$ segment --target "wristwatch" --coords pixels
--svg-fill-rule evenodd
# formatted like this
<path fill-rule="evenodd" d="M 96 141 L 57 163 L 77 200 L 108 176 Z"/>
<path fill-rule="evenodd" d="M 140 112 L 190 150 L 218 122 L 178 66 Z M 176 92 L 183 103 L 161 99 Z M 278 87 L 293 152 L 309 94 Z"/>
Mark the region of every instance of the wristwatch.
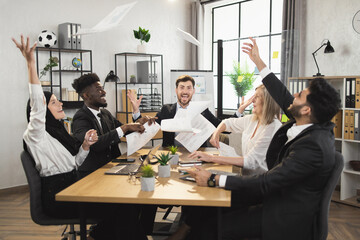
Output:
<path fill-rule="evenodd" d="M 215 178 L 216 174 L 211 174 L 211 175 L 208 180 L 207 183 L 209 187 L 215 187 L 216 186 L 216 182 Z"/>

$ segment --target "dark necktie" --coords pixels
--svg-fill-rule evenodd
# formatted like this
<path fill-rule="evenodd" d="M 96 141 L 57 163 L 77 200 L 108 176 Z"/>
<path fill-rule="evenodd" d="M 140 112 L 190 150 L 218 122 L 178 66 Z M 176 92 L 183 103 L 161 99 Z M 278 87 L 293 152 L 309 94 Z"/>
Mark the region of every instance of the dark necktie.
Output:
<path fill-rule="evenodd" d="M 101 113 L 97 114 L 97 115 L 100 119 L 101 124 L 103 131 L 103 133 L 105 133 L 109 132 L 109 130 L 104 120 L 103 121 L 103 116 Z"/>

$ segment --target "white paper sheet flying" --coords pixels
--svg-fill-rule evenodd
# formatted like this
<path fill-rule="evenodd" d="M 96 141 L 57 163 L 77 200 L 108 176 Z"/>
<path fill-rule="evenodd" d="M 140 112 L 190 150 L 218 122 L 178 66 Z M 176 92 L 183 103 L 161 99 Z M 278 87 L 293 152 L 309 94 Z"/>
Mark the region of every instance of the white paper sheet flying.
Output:
<path fill-rule="evenodd" d="M 219 154 L 220 156 L 233 157 L 239 157 L 239 156 L 236 152 L 234 148 L 228 145 L 221 142 L 219 142 L 220 147 L 219 150 Z"/>
<path fill-rule="evenodd" d="M 151 125 L 150 127 L 148 123 L 143 124 L 145 128 L 145 132 L 141 134 L 137 132 L 134 132 L 130 134 L 126 135 L 127 145 L 127 154 L 128 156 L 132 154 L 141 148 L 153 138 L 157 133 L 160 129 L 160 125 L 157 123 Z"/>
<path fill-rule="evenodd" d="M 177 34 L 185 40 L 189 42 L 198 46 L 200 46 L 200 42 L 194 37 L 189 33 L 184 31 L 179 28 L 177 28 Z"/>
<path fill-rule="evenodd" d="M 125 4 L 117 7 L 110 13 L 97 24 L 94 27 L 90 28 L 83 28 L 78 31 L 75 35 L 81 35 L 97 33 L 107 31 L 118 26 L 121 21 L 137 2 L 132 2 L 134 3 Z"/>
<path fill-rule="evenodd" d="M 190 102 L 189 106 L 185 109 L 178 109 L 173 119 L 166 119 L 161 121 L 161 129 L 162 131 L 171 132 L 191 132 L 198 133 L 202 130 L 200 128 L 200 130 L 192 125 L 192 119 L 196 116 L 200 114 L 202 112 L 209 106 L 210 102 L 208 101 L 197 101 L 193 102 Z"/>
<path fill-rule="evenodd" d="M 192 119 L 191 123 L 193 128 L 198 130 L 197 131 L 192 133 L 188 133 L 182 132 L 177 135 L 175 139 L 179 142 L 190 152 L 196 151 L 211 135 L 215 130 L 215 129 L 214 125 L 207 120 L 203 115 L 199 114 Z"/>
<path fill-rule="evenodd" d="M 183 118 L 175 118 L 173 119 L 166 119 L 161 121 L 161 130 L 167 132 L 191 132 L 193 131 L 192 127 L 191 122 L 189 119 Z"/>

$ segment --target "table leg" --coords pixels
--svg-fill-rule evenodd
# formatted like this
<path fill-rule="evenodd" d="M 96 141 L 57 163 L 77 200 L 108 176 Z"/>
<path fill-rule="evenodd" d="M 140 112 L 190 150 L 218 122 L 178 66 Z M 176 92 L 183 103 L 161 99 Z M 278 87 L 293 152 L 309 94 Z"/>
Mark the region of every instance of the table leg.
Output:
<path fill-rule="evenodd" d="M 86 215 L 85 210 L 83 204 L 80 203 L 79 205 L 80 209 L 80 238 L 81 240 L 85 240 L 87 239 L 86 220 Z"/>
<path fill-rule="evenodd" d="M 222 239 L 221 228 L 222 230 L 222 209 L 223 208 L 219 207 L 217 209 L 217 216 L 218 214 L 217 219 L 217 239 L 220 240 Z"/>

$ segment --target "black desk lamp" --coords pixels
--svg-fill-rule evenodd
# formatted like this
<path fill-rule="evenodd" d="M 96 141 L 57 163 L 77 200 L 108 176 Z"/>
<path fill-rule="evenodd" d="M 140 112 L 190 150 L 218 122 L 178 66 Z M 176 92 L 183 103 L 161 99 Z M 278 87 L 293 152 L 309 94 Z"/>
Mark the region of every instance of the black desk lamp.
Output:
<path fill-rule="evenodd" d="M 315 56 L 318 51 L 323 47 L 326 46 L 325 51 L 324 49 L 324 53 L 332 53 L 334 52 L 334 48 L 330 45 L 330 41 L 326 39 L 327 41 L 327 42 L 322 44 L 317 50 L 312 53 L 314 60 L 316 64 L 317 68 L 318 71 L 316 75 L 312 75 L 315 77 L 318 77 L 323 76 L 325 75 L 321 75 Z M 325 41 L 324 39 L 323 43 Z"/>
<path fill-rule="evenodd" d="M 111 70 L 106 77 L 104 82 L 104 86 L 102 87 L 105 87 L 106 82 L 119 82 L 120 80 L 117 75 L 115 75 L 113 70 Z"/>

